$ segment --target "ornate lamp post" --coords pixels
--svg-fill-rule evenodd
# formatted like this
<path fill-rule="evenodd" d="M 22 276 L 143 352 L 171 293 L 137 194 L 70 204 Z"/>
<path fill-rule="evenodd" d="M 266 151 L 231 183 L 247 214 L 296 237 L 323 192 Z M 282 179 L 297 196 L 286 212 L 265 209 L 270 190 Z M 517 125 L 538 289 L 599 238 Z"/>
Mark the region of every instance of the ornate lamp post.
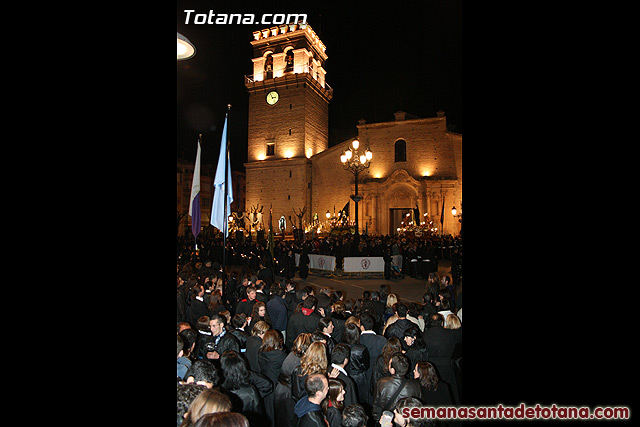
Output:
<path fill-rule="evenodd" d="M 355 195 L 350 196 L 355 203 L 355 236 L 356 242 L 359 241 L 358 222 L 358 203 L 363 197 L 358 195 L 358 174 L 370 166 L 370 161 L 372 158 L 372 153 L 368 147 L 363 153 L 358 151 L 359 145 L 359 141 L 355 139 L 351 142 L 351 146 L 341 154 L 340 159 L 344 168 L 354 174 L 355 178 Z"/>

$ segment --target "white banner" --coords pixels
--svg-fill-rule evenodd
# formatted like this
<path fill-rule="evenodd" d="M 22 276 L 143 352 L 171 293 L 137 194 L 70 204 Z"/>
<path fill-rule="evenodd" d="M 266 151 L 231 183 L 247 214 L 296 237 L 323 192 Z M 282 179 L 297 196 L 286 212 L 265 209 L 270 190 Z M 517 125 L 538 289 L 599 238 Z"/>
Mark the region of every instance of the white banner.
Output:
<path fill-rule="evenodd" d="M 384 273 L 384 259 L 381 257 L 345 257 L 343 263 L 343 272 L 377 272 Z"/>
<path fill-rule="evenodd" d="M 322 270 L 335 271 L 336 259 L 334 256 L 322 255 L 308 254 L 310 260 L 309 267 L 311 269 L 318 269 Z"/>

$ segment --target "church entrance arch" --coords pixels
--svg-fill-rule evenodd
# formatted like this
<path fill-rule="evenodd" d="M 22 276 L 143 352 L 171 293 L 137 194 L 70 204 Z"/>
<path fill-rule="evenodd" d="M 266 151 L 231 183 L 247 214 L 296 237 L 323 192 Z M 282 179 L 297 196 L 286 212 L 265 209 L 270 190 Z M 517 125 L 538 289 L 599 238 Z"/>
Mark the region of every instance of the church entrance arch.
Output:
<path fill-rule="evenodd" d="M 397 233 L 397 228 L 401 227 L 401 223 L 405 218 L 407 214 L 411 214 L 413 208 L 417 207 L 419 192 L 419 183 L 412 178 L 404 169 L 395 171 L 392 175 L 383 185 L 384 186 L 382 203 L 386 211 L 386 225 L 383 229 L 391 235 Z"/>

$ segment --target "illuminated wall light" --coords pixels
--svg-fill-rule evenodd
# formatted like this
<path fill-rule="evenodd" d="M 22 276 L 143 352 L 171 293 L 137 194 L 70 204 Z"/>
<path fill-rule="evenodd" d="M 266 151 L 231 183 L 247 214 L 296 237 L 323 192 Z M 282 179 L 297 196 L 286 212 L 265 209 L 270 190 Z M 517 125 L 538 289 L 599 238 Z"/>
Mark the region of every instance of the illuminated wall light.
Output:
<path fill-rule="evenodd" d="M 286 150 L 284 154 L 285 158 L 292 158 L 293 156 L 293 151 L 291 150 Z"/>
<path fill-rule="evenodd" d="M 257 159 L 261 161 L 261 160 L 265 160 L 266 158 L 266 156 L 263 152 L 262 154 L 259 154 L 257 155 Z"/>
<path fill-rule="evenodd" d="M 312 148 L 307 148 L 306 153 L 306 157 L 309 158 L 313 155 L 313 151 Z"/>

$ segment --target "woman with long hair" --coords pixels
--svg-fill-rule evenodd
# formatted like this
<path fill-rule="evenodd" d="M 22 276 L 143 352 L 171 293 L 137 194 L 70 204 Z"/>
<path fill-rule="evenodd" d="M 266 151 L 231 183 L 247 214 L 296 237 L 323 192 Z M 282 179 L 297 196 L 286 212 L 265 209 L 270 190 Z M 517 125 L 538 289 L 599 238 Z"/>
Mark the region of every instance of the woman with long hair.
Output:
<path fill-rule="evenodd" d="M 282 365 L 286 357 L 286 354 L 283 349 L 283 338 L 280 332 L 269 328 L 265 333 L 260 347 L 258 353 L 258 360 L 261 374 L 265 375 L 274 384 L 276 384 L 281 371 Z M 265 412 L 270 421 L 273 427 L 276 421 L 274 410 L 274 394 L 270 393 L 264 399 Z"/>
<path fill-rule="evenodd" d="M 291 376 L 292 394 L 291 392 L 292 401 L 294 406 L 306 393 L 304 386 L 304 382 L 308 376 L 316 373 L 325 374 L 327 370 L 328 362 L 325 344 L 321 342 L 314 342 L 309 345 L 306 353 L 301 357 L 300 366 L 296 367 L 292 372 Z"/>
<path fill-rule="evenodd" d="M 226 350 L 220 359 L 224 382 L 220 385 L 229 397 L 232 403 L 232 410 L 243 414 L 248 418 L 252 426 L 268 426 L 269 424 L 265 417 L 264 405 L 257 389 L 254 385 L 249 382 L 249 369 L 244 358 L 234 351 Z"/>
<path fill-rule="evenodd" d="M 370 399 L 368 392 L 369 386 L 369 380 L 366 374 L 369 368 L 370 362 L 370 356 L 367 347 L 360 343 L 360 331 L 359 324 L 346 322 L 343 338 L 343 343 L 349 346 L 350 350 L 350 357 L 345 369 L 347 373 L 353 380 L 358 391 L 358 401 L 362 403 L 369 403 Z"/>
<path fill-rule="evenodd" d="M 394 354 L 403 353 L 403 348 L 400 339 L 394 336 L 390 338 L 384 346 L 381 353 L 377 358 L 375 365 L 372 372 L 371 383 L 369 389 L 371 395 L 373 396 L 376 384 L 379 379 L 388 376 L 392 376 L 388 370 L 389 362 Z"/>
<path fill-rule="evenodd" d="M 311 333 L 300 333 L 294 342 L 291 351 L 282 363 L 280 374 L 275 384 L 274 399 L 274 407 L 275 417 L 280 427 L 290 427 L 296 424 L 291 424 L 291 421 L 294 417 L 294 403 L 292 399 L 291 384 L 291 378 L 293 370 L 301 365 L 301 358 L 307 351 L 311 343 L 310 337 Z"/>
<path fill-rule="evenodd" d="M 250 331 L 257 322 L 262 321 L 266 322 L 271 329 L 272 325 L 271 319 L 267 311 L 265 302 L 260 301 L 256 300 L 253 306 L 251 314 L 251 320 L 249 326 Z"/>
<path fill-rule="evenodd" d="M 323 412 L 329 424 L 329 427 L 342 427 L 342 413 L 344 402 L 345 391 L 343 381 L 337 378 L 331 378 L 328 380 L 329 390 L 324 400 L 322 401 L 321 406 Z"/>
<path fill-rule="evenodd" d="M 231 402 L 225 394 L 213 389 L 208 389 L 201 392 L 193 401 L 184 416 L 184 420 L 180 427 L 184 427 L 196 424 L 199 418 L 206 414 L 222 412 L 229 412 L 232 407 Z"/>
<path fill-rule="evenodd" d="M 431 406 L 452 406 L 452 402 L 448 385 L 439 379 L 435 367 L 429 362 L 421 361 L 417 363 L 413 372 L 413 378 L 419 380 L 421 388 L 421 396 L 424 404 Z"/>

